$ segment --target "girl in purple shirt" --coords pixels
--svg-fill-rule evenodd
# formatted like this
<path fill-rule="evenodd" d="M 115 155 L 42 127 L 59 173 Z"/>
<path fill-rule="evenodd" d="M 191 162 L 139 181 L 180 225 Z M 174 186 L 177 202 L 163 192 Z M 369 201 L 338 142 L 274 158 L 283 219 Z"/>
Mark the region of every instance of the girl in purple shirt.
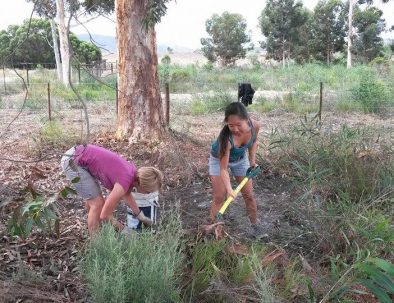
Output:
<path fill-rule="evenodd" d="M 132 188 L 135 187 L 139 193 L 149 193 L 157 191 L 161 188 L 163 177 L 162 172 L 153 167 L 142 167 L 137 169 L 135 165 L 127 161 L 116 153 L 101 147 L 89 144 L 90 145 L 80 145 L 73 147 L 65 153 L 61 160 L 61 166 L 68 180 L 73 181 L 76 189 L 79 195 L 86 200 L 85 204 L 88 212 L 88 218 L 87 222 L 89 231 L 91 235 L 98 231 L 101 221 L 110 221 L 119 232 L 123 229 L 123 225 L 116 221 L 112 216 L 113 212 L 119 203 L 121 199 L 125 199 L 137 219 L 147 225 L 151 225 L 152 221 L 143 214 L 137 205 L 131 193 Z M 106 199 L 103 198 L 99 183 L 111 192 Z"/>

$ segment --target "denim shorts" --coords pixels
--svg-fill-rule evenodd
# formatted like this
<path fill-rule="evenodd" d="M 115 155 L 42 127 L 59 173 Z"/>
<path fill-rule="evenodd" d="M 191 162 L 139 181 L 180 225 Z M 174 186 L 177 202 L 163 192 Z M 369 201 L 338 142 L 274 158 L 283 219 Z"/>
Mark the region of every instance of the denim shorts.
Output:
<path fill-rule="evenodd" d="M 242 177 L 246 176 L 246 172 L 250 165 L 249 160 L 247 155 L 245 155 L 242 159 L 236 162 L 230 162 L 228 163 L 228 167 L 231 171 L 232 175 L 238 177 Z M 214 156 L 210 155 L 209 162 L 209 175 L 212 176 L 220 176 L 220 160 Z"/>
<path fill-rule="evenodd" d="M 83 199 L 88 200 L 93 199 L 101 195 L 101 189 L 99 184 L 97 180 L 92 176 L 88 170 L 75 164 L 73 158 L 75 151 L 75 147 L 71 147 L 63 156 L 61 160 L 61 167 L 66 177 L 70 182 L 78 177 L 80 178 L 78 182 L 72 184 L 75 188 L 78 193 Z"/>

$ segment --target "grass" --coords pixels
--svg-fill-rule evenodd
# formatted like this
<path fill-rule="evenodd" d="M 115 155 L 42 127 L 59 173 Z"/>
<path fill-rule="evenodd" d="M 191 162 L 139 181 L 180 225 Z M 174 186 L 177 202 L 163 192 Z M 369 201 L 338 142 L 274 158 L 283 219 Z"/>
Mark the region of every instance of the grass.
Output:
<path fill-rule="evenodd" d="M 191 269 L 191 281 L 184 291 L 184 302 L 216 302 L 241 301 L 246 296 L 257 298 L 262 302 L 275 302 L 275 291 L 272 286 L 272 279 L 275 270 L 274 267 L 261 267 L 261 261 L 268 248 L 257 244 L 250 245 L 250 252 L 245 255 L 239 255 L 233 252 L 229 249 L 234 244 L 229 240 L 222 240 L 218 241 L 204 240 L 197 243 L 192 252 L 190 265 Z"/>
<path fill-rule="evenodd" d="M 48 121 L 44 122 L 41 128 L 40 134 L 37 136 L 32 138 L 38 150 L 40 146 L 44 146 L 51 145 L 55 147 L 60 147 L 65 148 L 73 145 L 80 141 L 80 137 L 76 131 L 67 127 L 60 122 L 56 120 L 51 120 L 53 121 Z"/>
<path fill-rule="evenodd" d="M 209 65 L 199 66 L 198 64 L 185 66 L 181 66 L 173 64 L 159 64 L 160 89 L 164 93 L 164 82 L 169 81 L 171 94 L 185 93 L 193 95 L 193 102 L 189 107 L 188 111 L 195 115 L 208 113 L 219 109 L 221 100 L 213 100 L 209 96 L 221 96 L 227 94 L 235 102 L 238 83 L 243 82 L 250 82 L 253 88 L 260 91 L 276 91 L 287 96 L 281 100 L 265 100 L 256 96 L 257 111 L 264 112 L 270 112 L 277 109 L 300 114 L 316 112 L 319 104 L 320 82 L 323 82 L 323 111 L 331 109 L 343 112 L 356 112 L 378 113 L 385 112 L 385 109 L 394 107 L 394 89 L 391 84 L 394 80 L 394 67 L 388 63 L 384 69 L 373 65 L 356 65 L 350 70 L 340 64 L 328 66 L 320 64 L 290 65 L 286 68 L 258 65 L 249 68 L 241 67 L 217 68 Z M 27 106 L 32 109 L 42 109 L 47 107 L 47 82 L 51 82 L 51 99 L 74 103 L 77 99 L 71 89 L 65 89 L 62 84 L 55 81 L 55 72 L 51 70 L 37 69 L 30 77 L 29 96 Z M 102 101 L 115 101 L 116 76 L 112 75 L 102 78 L 99 82 L 85 71 L 81 70 L 81 82 L 75 85 L 79 93 L 85 101 L 97 102 Z M 21 93 L 23 89 L 18 80 L 6 84 L 10 93 Z"/>
<path fill-rule="evenodd" d="M 180 302 L 179 280 L 184 258 L 181 251 L 182 247 L 180 221 L 176 216 L 171 216 L 166 222 L 161 225 L 157 233 L 146 231 L 133 237 L 126 238 L 115 232 L 112 226 L 104 226 L 99 234 L 88 246 L 83 264 L 83 272 L 86 279 L 88 288 L 94 302 Z"/>
<path fill-rule="evenodd" d="M 373 279 L 381 274 L 377 269 L 367 274 L 358 268 L 371 257 L 394 262 L 394 235 L 392 202 L 394 198 L 393 183 L 394 162 L 390 134 L 383 130 L 379 130 L 379 136 L 376 129 L 342 127 L 339 131 L 331 133 L 323 133 L 321 129 L 310 121 L 305 121 L 282 135 L 274 133 L 271 138 L 271 156 L 274 160 L 279 173 L 285 174 L 292 180 L 301 193 L 298 199 L 296 208 L 306 216 L 305 223 L 319 236 L 321 243 L 326 243 L 320 249 L 320 264 L 331 263 L 327 268 L 330 274 L 320 277 L 320 289 L 312 289 L 316 296 L 320 298 L 324 296 L 336 302 L 352 299 L 351 291 L 358 280 L 366 277 Z M 333 289 L 331 293 L 321 293 L 326 287 Z M 376 291 L 375 287 L 384 287 L 378 282 L 379 286 L 372 285 L 372 291 Z M 291 280 L 300 278 L 292 277 L 287 284 L 291 285 Z M 288 295 L 288 289 L 284 289 L 283 293 Z M 380 139 L 377 145 L 377 135 Z"/>

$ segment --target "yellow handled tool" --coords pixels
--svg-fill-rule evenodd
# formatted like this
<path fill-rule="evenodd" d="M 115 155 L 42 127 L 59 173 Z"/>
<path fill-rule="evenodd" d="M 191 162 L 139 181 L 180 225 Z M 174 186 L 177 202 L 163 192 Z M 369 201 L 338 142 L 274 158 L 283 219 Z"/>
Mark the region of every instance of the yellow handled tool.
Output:
<path fill-rule="evenodd" d="M 245 177 L 237 187 L 232 191 L 232 195 L 235 197 L 243 187 L 249 180 L 250 179 L 254 178 L 257 174 L 261 172 L 261 168 L 260 166 L 256 166 L 248 169 Z M 231 195 L 225 201 L 223 205 L 219 211 L 216 215 L 216 219 L 220 220 L 222 218 L 223 214 L 229 205 L 234 199 Z"/>

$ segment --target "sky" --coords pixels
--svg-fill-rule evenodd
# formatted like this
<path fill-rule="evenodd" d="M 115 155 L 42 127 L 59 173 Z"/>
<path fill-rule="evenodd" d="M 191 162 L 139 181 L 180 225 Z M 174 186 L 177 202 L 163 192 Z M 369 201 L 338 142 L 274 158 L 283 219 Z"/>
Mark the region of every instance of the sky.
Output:
<path fill-rule="evenodd" d="M 168 5 L 167 13 L 156 27 L 158 44 L 162 44 L 172 46 L 181 46 L 193 49 L 201 48 L 200 39 L 208 36 L 205 30 L 205 23 L 214 13 L 221 14 L 225 11 L 232 13 L 239 13 L 246 19 L 252 40 L 257 47 L 258 41 L 262 41 L 263 37 L 258 26 L 258 18 L 265 5 L 265 0 L 173 0 Z M 24 0 L 0 0 L 0 29 L 6 29 L 9 24 L 21 24 L 23 20 L 29 18 L 33 7 L 31 3 L 28 3 Z M 115 15 L 108 18 L 97 18 L 86 23 L 86 26 L 92 34 L 115 36 Z M 394 25 L 394 1 L 384 4 L 379 0 L 375 3 L 384 13 L 383 17 L 385 18 L 387 27 Z M 87 34 L 86 29 L 74 23 L 70 30 L 77 34 Z M 306 0 L 302 1 L 307 8 L 313 9 L 318 0 Z M 384 38 L 390 38 L 394 39 L 394 32 L 382 34 Z"/>

